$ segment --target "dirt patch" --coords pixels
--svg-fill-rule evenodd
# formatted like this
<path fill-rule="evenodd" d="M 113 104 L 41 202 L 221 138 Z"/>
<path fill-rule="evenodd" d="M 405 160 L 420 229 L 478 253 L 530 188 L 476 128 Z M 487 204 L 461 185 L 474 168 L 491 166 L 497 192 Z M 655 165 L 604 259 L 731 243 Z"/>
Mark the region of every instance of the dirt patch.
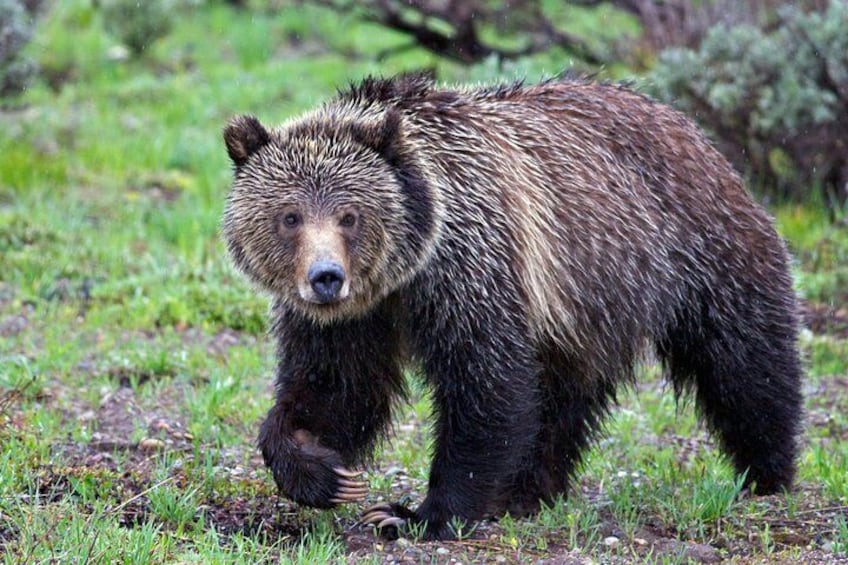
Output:
<path fill-rule="evenodd" d="M 104 396 L 94 416 L 95 428 L 89 448 L 101 452 L 108 452 L 118 450 L 135 450 L 148 453 L 164 450 L 190 450 L 192 437 L 187 431 L 184 423 L 181 418 L 161 410 L 142 409 L 137 402 L 135 391 L 131 388 L 122 387 Z M 143 439 L 133 440 L 140 428 L 144 429 L 146 434 Z M 164 397 L 160 399 L 162 406 L 177 404 L 175 400 L 169 402 Z M 174 395 L 179 393 L 170 389 Z"/>

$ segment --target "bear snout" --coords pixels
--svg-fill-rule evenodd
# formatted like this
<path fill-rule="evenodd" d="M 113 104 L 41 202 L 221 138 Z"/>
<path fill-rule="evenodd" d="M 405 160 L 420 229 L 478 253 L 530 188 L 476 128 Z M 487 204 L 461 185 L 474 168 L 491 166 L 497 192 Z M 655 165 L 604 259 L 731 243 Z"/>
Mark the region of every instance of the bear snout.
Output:
<path fill-rule="evenodd" d="M 314 297 L 318 303 L 327 303 L 335 301 L 342 298 L 342 289 L 346 278 L 344 268 L 336 262 L 324 260 L 319 260 L 312 264 L 308 272 L 307 277 L 311 288 L 314 293 Z"/>

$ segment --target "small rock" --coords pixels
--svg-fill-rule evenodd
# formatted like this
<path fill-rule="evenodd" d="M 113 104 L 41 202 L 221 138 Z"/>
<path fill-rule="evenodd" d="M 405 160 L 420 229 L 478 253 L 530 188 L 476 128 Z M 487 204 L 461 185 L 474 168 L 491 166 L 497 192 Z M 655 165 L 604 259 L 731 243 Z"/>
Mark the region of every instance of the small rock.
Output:
<path fill-rule="evenodd" d="M 450 554 L 448 549 L 443 547 L 440 547 L 436 549 L 436 553 L 442 555 Z"/>
<path fill-rule="evenodd" d="M 619 538 L 614 536 L 610 536 L 605 538 L 603 542 L 605 546 L 612 548 L 618 546 L 620 542 Z"/>
<path fill-rule="evenodd" d="M 140 450 L 145 451 L 156 451 L 160 450 L 165 447 L 165 442 L 161 440 L 154 438 L 145 438 L 139 442 L 138 446 Z"/>
<path fill-rule="evenodd" d="M 692 543 L 687 545 L 686 552 L 686 556 L 691 560 L 700 563 L 718 563 L 722 561 L 720 553 L 714 547 L 704 544 Z"/>
<path fill-rule="evenodd" d="M 100 452 L 90 456 L 86 460 L 87 465 L 92 466 L 102 466 L 106 463 L 114 462 L 114 457 L 110 453 L 106 452 Z"/>
<path fill-rule="evenodd" d="M 156 422 L 152 426 L 154 430 L 170 432 L 172 431 L 172 428 L 166 421 L 160 420 Z"/>
<path fill-rule="evenodd" d="M 648 541 L 646 539 L 640 538 L 634 538 L 633 541 L 636 545 L 643 546 L 644 546 L 648 545 Z"/>
<path fill-rule="evenodd" d="M 409 547 L 410 543 L 409 540 L 403 537 L 399 537 L 395 542 L 396 546 L 403 549 Z"/>

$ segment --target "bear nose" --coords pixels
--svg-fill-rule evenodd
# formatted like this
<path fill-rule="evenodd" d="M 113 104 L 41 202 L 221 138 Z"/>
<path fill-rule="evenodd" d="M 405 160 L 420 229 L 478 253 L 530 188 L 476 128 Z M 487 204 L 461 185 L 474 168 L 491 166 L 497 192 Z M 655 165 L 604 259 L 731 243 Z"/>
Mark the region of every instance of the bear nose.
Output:
<path fill-rule="evenodd" d="M 345 279 L 345 275 L 344 270 L 341 265 L 331 261 L 316 261 L 310 268 L 307 275 L 310 284 L 317 297 L 321 303 L 327 303 L 335 300 L 338 296 Z"/>

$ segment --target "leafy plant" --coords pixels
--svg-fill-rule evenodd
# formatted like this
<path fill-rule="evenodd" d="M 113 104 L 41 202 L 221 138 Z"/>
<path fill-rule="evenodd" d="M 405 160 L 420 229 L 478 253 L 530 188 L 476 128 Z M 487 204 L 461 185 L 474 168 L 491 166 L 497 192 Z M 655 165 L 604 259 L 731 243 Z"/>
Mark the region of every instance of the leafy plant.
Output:
<path fill-rule="evenodd" d="M 102 5 L 104 25 L 108 31 L 114 35 L 136 56 L 140 55 L 158 39 L 167 35 L 172 26 L 172 4 L 167 0 L 149 0 L 142 2 L 135 0 L 110 0 Z"/>
<path fill-rule="evenodd" d="M 767 32 L 749 25 L 714 28 L 698 50 L 672 49 L 664 51 L 648 80 L 648 88 L 656 95 L 696 117 L 717 136 L 719 148 L 741 168 L 749 171 L 766 194 L 780 197 L 807 198 L 810 186 L 819 186 L 829 204 L 844 204 L 848 195 L 848 143 L 844 134 L 848 129 L 848 33 L 848 1 L 831 0 L 826 11 L 806 13 L 796 6 L 787 5 L 779 11 L 779 24 Z"/>

